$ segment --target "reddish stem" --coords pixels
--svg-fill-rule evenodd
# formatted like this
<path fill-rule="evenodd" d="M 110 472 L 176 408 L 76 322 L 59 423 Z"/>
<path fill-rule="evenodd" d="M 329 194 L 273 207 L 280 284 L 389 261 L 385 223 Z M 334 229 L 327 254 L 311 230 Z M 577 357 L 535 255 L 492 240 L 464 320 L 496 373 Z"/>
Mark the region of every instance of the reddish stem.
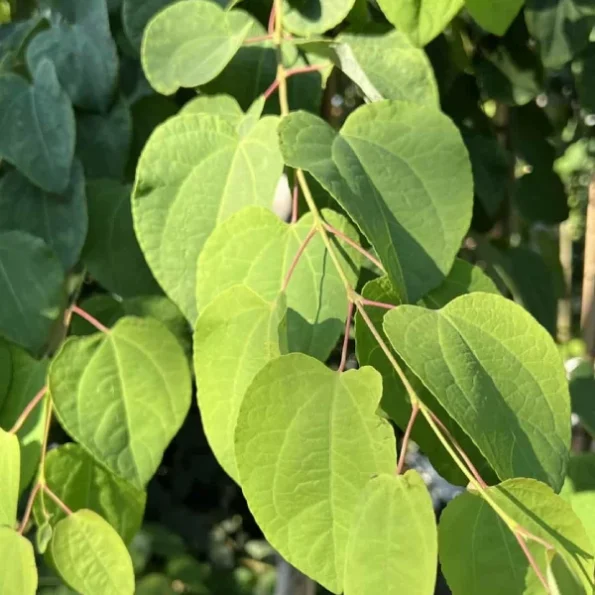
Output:
<path fill-rule="evenodd" d="M 68 515 L 72 515 L 73 511 L 55 494 L 53 492 L 45 483 L 43 487 L 44 492 L 52 499 L 57 506 L 61 508 L 63 512 Z"/>
<path fill-rule="evenodd" d="M 243 43 L 246 44 L 250 44 L 257 43 L 265 41 L 268 41 L 272 39 L 272 35 L 270 34 L 266 34 L 268 35 L 263 35 L 249 38 L 245 39 Z"/>
<path fill-rule="evenodd" d="M 75 313 L 84 319 L 92 325 L 98 330 L 105 333 L 109 333 L 109 328 L 105 326 L 95 318 L 91 315 L 74 304 L 71 309 Z"/>
<path fill-rule="evenodd" d="M 279 80 L 275 79 L 271 85 L 267 88 L 263 94 L 263 95 L 266 101 L 274 92 L 275 92 L 279 85 Z"/>
<path fill-rule="evenodd" d="M 413 404 L 410 416 L 404 435 L 401 446 L 401 450 L 398 462 L 397 469 L 397 474 L 402 474 L 405 463 L 406 454 L 411 433 L 417 416 L 420 410 L 419 404 L 417 402 Z"/>
<path fill-rule="evenodd" d="M 542 584 L 547 594 L 551 595 L 551 591 L 546 580 L 532 554 L 527 545 L 521 536 L 515 531 L 514 533 L 515 537 L 526 557 L 533 570 Z"/>
<path fill-rule="evenodd" d="M 300 259 L 306 248 L 316 232 L 316 228 L 317 227 L 313 226 L 307 235 L 298 249 L 290 266 L 288 270 L 281 289 L 283 292 L 286 290 L 290 280 Z"/>
<path fill-rule="evenodd" d="M 359 252 L 379 268 L 384 271 L 382 264 L 371 254 L 363 248 L 355 241 L 339 230 L 335 228 L 327 223 L 324 224 L 325 229 L 330 233 L 342 239 L 346 243 L 351 246 Z"/>
<path fill-rule="evenodd" d="M 271 37 L 274 35 L 276 19 L 276 0 L 273 0 L 273 3 L 269 17 L 268 26 L 267 31 L 268 29 L 268 33 Z"/>
<path fill-rule="evenodd" d="M 298 67 L 291 69 L 285 71 L 284 75 L 285 79 L 295 75 L 300 74 L 322 70 L 328 66 L 327 64 L 317 64 L 315 65 L 310 65 L 302 67 Z M 263 94 L 266 100 L 275 92 L 279 85 L 279 79 L 277 78 L 267 89 Z"/>
<path fill-rule="evenodd" d="M 295 223 L 298 218 L 298 208 L 299 188 L 297 176 L 295 177 L 292 195 L 292 210 L 291 223 Z"/>
<path fill-rule="evenodd" d="M 18 533 L 22 535 L 27 525 L 31 515 L 33 505 L 38 492 L 41 487 L 41 483 L 36 482 L 31 491 L 28 499 L 24 515 L 18 529 Z"/>
<path fill-rule="evenodd" d="M 349 301 L 348 306 L 347 317 L 346 321 L 344 339 L 342 349 L 341 361 L 337 372 L 343 372 L 345 368 L 347 360 L 348 352 L 349 338 L 354 305 L 353 301 Z"/>
<path fill-rule="evenodd" d="M 390 310 L 390 309 L 394 309 L 396 306 L 393 304 L 371 300 L 362 297 L 362 302 L 364 305 L 378 307 Z"/>
<path fill-rule="evenodd" d="M 31 413 L 40 402 L 41 402 L 47 391 L 47 386 L 44 386 L 33 398 L 28 404 L 23 411 L 13 426 L 8 433 L 16 434 L 22 427 Z"/>

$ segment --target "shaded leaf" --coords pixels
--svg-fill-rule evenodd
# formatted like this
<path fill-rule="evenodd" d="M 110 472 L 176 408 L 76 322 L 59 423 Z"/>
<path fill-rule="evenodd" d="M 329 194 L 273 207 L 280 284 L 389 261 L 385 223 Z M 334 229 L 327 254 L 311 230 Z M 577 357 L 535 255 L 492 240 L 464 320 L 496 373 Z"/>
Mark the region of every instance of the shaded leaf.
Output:
<path fill-rule="evenodd" d="M 402 476 L 381 475 L 370 480 L 364 490 L 354 516 L 355 520 L 350 532 L 346 555 L 345 576 L 345 595 L 359 595 L 365 593 L 382 593 L 388 595 L 430 595 L 434 593 L 436 579 L 437 541 L 436 521 L 431 499 L 423 480 L 416 471 L 408 471 Z"/>
<path fill-rule="evenodd" d="M 440 310 L 432 311 L 415 306 L 401 306 L 387 313 L 384 319 L 384 330 L 396 351 L 450 415 L 471 438 L 501 479 L 521 476 L 539 478 L 559 492 L 565 475 L 570 439 L 570 403 L 564 369 L 557 348 L 549 335 L 525 310 L 503 297 L 484 293 L 459 296 Z"/>
<path fill-rule="evenodd" d="M 122 0 L 122 23 L 124 31 L 130 43 L 135 50 L 140 53 L 143 34 L 146 27 L 152 17 L 165 7 L 173 2 L 173 0 Z"/>
<path fill-rule="evenodd" d="M 569 217 L 569 209 L 564 185 L 558 175 L 550 169 L 536 165 L 531 173 L 524 175 L 516 181 L 513 193 L 513 198 L 521 214 L 530 221 L 551 224 L 561 223 Z"/>
<path fill-rule="evenodd" d="M 500 36 L 504 35 L 508 28 L 515 18 L 524 4 L 525 0 L 465 0 L 465 6 L 471 15 L 485 30 Z"/>
<path fill-rule="evenodd" d="M 284 0 L 282 12 L 283 16 L 283 25 L 286 30 L 299 35 L 308 36 L 330 30 L 340 23 L 346 18 L 354 4 L 355 0 Z"/>
<path fill-rule="evenodd" d="M 578 376 L 571 378 L 569 386 L 572 402 L 572 409 L 580 418 L 582 424 L 592 436 L 595 436 L 595 380 L 592 372 L 587 376 Z"/>
<path fill-rule="evenodd" d="M 20 463 L 20 455 L 19 442 L 17 436 L 0 429 L 0 475 L 2 478 L 2 489 L 0 492 L 0 526 L 5 525 L 12 527 L 15 525 L 17 518 L 17 509 L 19 493 Z"/>
<path fill-rule="evenodd" d="M 282 153 L 288 166 L 306 169 L 340 203 L 373 245 L 402 301 L 415 301 L 440 284 L 450 269 L 470 221 L 473 196 L 471 170 L 466 150 L 458 132 L 450 120 L 434 108 L 398 101 L 382 101 L 361 107 L 349 116 L 339 134 L 320 118 L 303 112 L 293 113 L 283 119 L 279 127 Z"/>
<path fill-rule="evenodd" d="M 95 458 L 116 474 L 142 489 L 158 468 L 164 451 L 181 426 L 190 405 L 191 389 L 190 376 L 185 355 L 175 337 L 160 323 L 153 319 L 128 317 L 119 320 L 109 333 L 80 338 L 68 338 L 50 366 L 49 385 L 57 417 L 66 431 Z"/>
<path fill-rule="evenodd" d="M 37 592 L 38 578 L 34 552 L 31 542 L 11 528 L 0 526 L 0 556 L 3 562 L 0 566 L 0 583 L 4 592 L 8 594 L 33 595 Z"/>
<path fill-rule="evenodd" d="M 374 474 L 394 473 L 396 457 L 394 434 L 389 424 L 375 414 L 382 392 L 382 379 L 374 369 L 367 367 L 342 373 L 333 372 L 320 362 L 304 354 L 290 354 L 271 361 L 257 374 L 242 402 L 236 430 L 235 447 L 241 485 L 255 519 L 270 543 L 287 561 L 334 593 L 342 592 L 347 540 L 354 513 L 362 491 Z"/>

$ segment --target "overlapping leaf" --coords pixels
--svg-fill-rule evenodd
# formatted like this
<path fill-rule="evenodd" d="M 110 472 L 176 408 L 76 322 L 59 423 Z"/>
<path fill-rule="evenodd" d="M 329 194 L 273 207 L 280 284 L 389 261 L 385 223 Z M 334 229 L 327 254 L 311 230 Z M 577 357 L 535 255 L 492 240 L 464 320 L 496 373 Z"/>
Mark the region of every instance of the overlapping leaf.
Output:
<path fill-rule="evenodd" d="M 87 231 L 87 209 L 85 193 L 85 182 L 83 170 L 79 162 L 75 161 L 72 168 L 69 186 L 63 194 L 58 195 L 46 192 L 32 183 L 23 175 L 14 169 L 0 179 L 0 231 L 21 230 L 44 240 L 60 259 L 65 270 L 74 266 L 78 261 Z"/>
<path fill-rule="evenodd" d="M 415 306 L 401 306 L 389 312 L 384 319 L 384 330 L 396 351 L 460 427 L 469 435 L 500 478 L 531 477 L 544 481 L 559 492 L 564 479 L 570 441 L 570 403 L 564 369 L 556 346 L 545 330 L 521 307 L 502 297 L 483 293 L 460 296 L 440 310 L 432 311 Z"/>
<path fill-rule="evenodd" d="M 50 546 L 52 560 L 57 571 L 67 584 L 78 592 L 90 595 L 101 595 L 105 593 L 111 593 L 115 595 L 129 595 L 134 592 L 134 573 L 130 556 L 125 545 L 112 527 L 101 517 L 90 510 L 82 509 L 63 519 L 55 526 Z"/>
<path fill-rule="evenodd" d="M 170 119 L 157 129 L 150 139 L 140 159 L 133 195 L 133 214 L 137 236 L 149 265 L 157 280 L 171 298 L 192 322 L 196 319 L 195 288 L 196 262 L 204 243 L 216 225 L 243 207 L 250 205 L 271 206 L 282 169 L 282 162 L 276 137 L 277 118 L 267 117 L 260 120 L 249 130 L 242 128 L 242 133 L 222 115 L 203 113 L 188 113 Z"/>
<path fill-rule="evenodd" d="M 198 261 L 197 276 L 197 306 L 199 311 L 225 290 L 237 284 L 244 284 L 267 302 L 273 301 L 281 289 L 299 248 L 313 227 L 313 216 L 307 215 L 294 225 L 286 225 L 271 211 L 258 207 L 249 207 L 234 215 L 216 229 L 207 241 Z M 308 244 L 296 267 L 286 290 L 288 351 L 307 353 L 323 361 L 327 359 L 344 329 L 347 306 L 347 297 L 343 283 L 330 259 L 322 239 L 318 233 Z M 355 286 L 359 272 L 359 254 L 345 243 L 335 244 L 335 251 L 350 283 Z M 357 242 L 357 234 L 344 217 L 326 209 L 323 214 L 328 223 Z"/>
<path fill-rule="evenodd" d="M 381 475 L 371 480 L 364 490 L 355 513 L 347 547 L 345 571 L 345 595 L 381 593 L 387 595 L 433 595 L 435 588 L 438 546 L 435 516 L 430 496 L 422 478 L 416 471 L 409 471 L 402 476 Z"/>
<path fill-rule="evenodd" d="M 510 25 L 519 12 L 523 5 L 525 0 L 465 0 L 465 6 L 473 18 L 486 30 L 500 36 L 504 35 Z"/>
<path fill-rule="evenodd" d="M 479 495 L 468 492 L 454 499 L 442 514 L 439 527 L 439 550 L 442 569 L 454 595 L 499 595 L 506 592 L 524 595 L 542 593 L 543 588 L 516 539 L 505 524 Z M 569 505 L 546 485 L 532 479 L 511 479 L 488 489 L 488 493 L 502 510 L 531 533 L 552 545 L 582 586 L 581 593 L 592 594 L 593 548 L 581 524 Z M 543 545 L 529 539 L 527 545 L 543 574 L 546 574 L 547 556 Z"/>
<path fill-rule="evenodd" d="M 153 319 L 127 317 L 119 320 L 109 333 L 80 338 L 74 337 L 66 341 L 50 367 L 49 386 L 57 416 L 67 432 L 96 459 L 116 474 L 142 489 L 156 471 L 164 451 L 181 426 L 190 407 L 191 386 L 187 360 L 176 338 L 160 323 Z"/>
<path fill-rule="evenodd" d="M 45 465 L 45 480 L 52 491 L 72 510 L 89 509 L 103 517 L 118 533 L 125 543 L 129 543 L 140 528 L 143 516 L 146 497 L 145 493 L 117 477 L 101 466 L 77 444 L 68 443 L 48 453 Z M 50 517 L 50 526 L 54 526 L 66 515 L 52 500 L 45 498 L 45 508 Z M 34 507 L 34 514 L 37 524 L 41 525 L 45 517 L 38 499 Z"/>
<path fill-rule="evenodd" d="M 353 6 L 356 0 L 284 0 L 283 9 L 283 25 L 285 29 L 299 35 L 308 36 L 328 31 L 343 21 Z"/>
<path fill-rule="evenodd" d="M 452 123 L 437 109 L 402 101 L 383 101 L 361 107 L 349 117 L 338 134 L 320 118 L 303 112 L 294 113 L 284 118 L 279 127 L 282 151 L 287 165 L 307 170 L 338 201 L 360 228 L 374 247 L 402 301 L 414 302 L 440 284 L 450 269 L 470 221 L 473 197 L 471 170 L 467 153 L 460 135 Z"/>
<path fill-rule="evenodd" d="M 292 564 L 333 592 L 340 593 L 343 589 L 348 534 L 362 490 L 374 474 L 394 473 L 396 455 L 394 436 L 389 424 L 375 414 L 381 396 L 382 386 L 380 374 L 368 367 L 342 373 L 333 372 L 320 362 L 304 354 L 290 354 L 271 361 L 258 373 L 244 397 L 237 422 L 235 448 L 241 485 L 251 510 L 269 542 Z"/>
<path fill-rule="evenodd" d="M 142 39 L 145 28 L 153 16 L 166 6 L 172 3 L 174 0 L 122 0 L 122 23 L 124 31 L 130 43 L 135 50 L 140 53 Z"/>
<path fill-rule="evenodd" d="M 0 567 L 0 583 L 4 592 L 22 595 L 36 595 L 38 582 L 38 575 L 35 560 L 35 555 L 31 542 L 11 528 L 0 526 L 0 556 L 3 561 Z"/>
<path fill-rule="evenodd" d="M 173 94 L 179 87 L 196 87 L 208 82 L 217 76 L 230 61 L 241 45 L 252 25 L 251 17 L 242 11 L 237 10 L 225 11 L 216 4 L 207 0 L 182 0 L 167 7 L 157 14 L 146 27 L 142 43 L 141 58 L 144 70 L 148 80 L 155 90 L 166 95 Z"/>
<path fill-rule="evenodd" d="M 19 442 L 17 436 L 6 432 L 0 428 L 0 477 L 2 477 L 2 489 L 0 492 L 0 526 L 6 525 L 11 527 L 15 525 L 16 520 L 19 491 L 20 461 L 20 455 Z"/>

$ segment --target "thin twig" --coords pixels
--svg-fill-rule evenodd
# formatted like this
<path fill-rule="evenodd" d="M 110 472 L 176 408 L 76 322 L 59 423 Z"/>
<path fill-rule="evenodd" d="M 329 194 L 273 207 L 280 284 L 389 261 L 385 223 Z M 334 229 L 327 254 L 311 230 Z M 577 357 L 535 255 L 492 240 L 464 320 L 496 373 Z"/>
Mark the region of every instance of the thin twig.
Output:
<path fill-rule="evenodd" d="M 401 445 L 401 450 L 398 462 L 397 469 L 397 474 L 402 474 L 404 468 L 406 456 L 408 445 L 413 427 L 414 424 L 420 409 L 419 404 L 417 402 L 413 404 L 410 416 L 404 435 Z"/>
<path fill-rule="evenodd" d="M 307 235 L 298 249 L 284 279 L 283 284 L 281 290 L 284 291 L 286 290 L 290 280 L 301 257 L 308 245 L 311 240 L 314 236 L 316 232 L 316 228 L 317 227 L 313 226 Z"/>
<path fill-rule="evenodd" d="M 362 297 L 362 304 L 366 306 L 370 306 L 377 307 L 390 310 L 395 308 L 396 306 L 393 304 L 382 302 L 367 299 Z"/>
<path fill-rule="evenodd" d="M 273 36 L 275 32 L 276 22 L 276 4 L 275 0 L 273 2 L 273 3 L 269 17 L 268 25 L 267 29 L 268 33 L 271 37 Z"/>
<path fill-rule="evenodd" d="M 298 218 L 299 192 L 299 186 L 297 176 L 294 181 L 292 196 L 292 207 L 291 224 L 296 223 Z"/>
<path fill-rule="evenodd" d="M 353 301 L 349 301 L 346 321 L 344 339 L 342 347 L 342 351 L 340 364 L 337 372 L 343 372 L 345 368 L 347 360 L 348 352 L 349 338 L 353 313 L 354 305 Z"/>
<path fill-rule="evenodd" d="M 344 233 L 325 222 L 323 225 L 328 232 L 340 238 L 346 243 L 355 249 L 359 252 L 371 262 L 384 272 L 384 268 L 379 260 L 374 257 L 371 253 L 367 251 L 363 248 L 356 242 Z"/>
<path fill-rule="evenodd" d="M 22 535 L 27 525 L 30 518 L 34 502 L 41 485 L 39 482 L 36 482 L 31 491 L 28 498 L 24 515 L 18 529 L 18 533 Z"/>
<path fill-rule="evenodd" d="M 30 415 L 37 405 L 41 402 L 47 391 L 47 386 L 43 386 L 28 404 L 23 411 L 13 426 L 8 433 L 16 434 L 22 427 Z"/>
<path fill-rule="evenodd" d="M 60 507 L 63 512 L 68 515 L 72 515 L 73 511 L 49 488 L 47 484 L 43 484 L 43 489 L 46 494 L 51 498 L 58 507 Z"/>
<path fill-rule="evenodd" d="M 272 40 L 272 34 L 269 34 L 265 35 L 257 36 L 245 39 L 243 43 L 244 45 L 262 42 L 264 41 L 268 41 Z"/>
<path fill-rule="evenodd" d="M 280 79 L 276 78 L 271 85 L 267 88 L 263 94 L 265 100 L 267 99 L 275 92 L 279 85 L 279 80 Z"/>
<path fill-rule="evenodd" d="M 322 70 L 328 66 L 327 64 L 317 64 L 301 67 L 297 67 L 292 69 L 284 70 L 285 69 L 279 71 L 277 77 L 265 91 L 263 94 L 265 99 L 267 99 L 275 92 L 282 82 L 284 83 L 289 77 L 299 74 L 318 71 Z"/>
<path fill-rule="evenodd" d="M 105 326 L 94 317 L 79 307 L 74 304 L 71 309 L 75 313 L 84 319 L 88 322 L 98 330 L 104 333 L 108 333 L 110 332 L 109 328 Z"/>
<path fill-rule="evenodd" d="M 551 595 L 551 591 L 546 580 L 532 554 L 524 540 L 517 532 L 514 532 L 514 535 L 518 542 L 528 561 L 548 595 Z"/>

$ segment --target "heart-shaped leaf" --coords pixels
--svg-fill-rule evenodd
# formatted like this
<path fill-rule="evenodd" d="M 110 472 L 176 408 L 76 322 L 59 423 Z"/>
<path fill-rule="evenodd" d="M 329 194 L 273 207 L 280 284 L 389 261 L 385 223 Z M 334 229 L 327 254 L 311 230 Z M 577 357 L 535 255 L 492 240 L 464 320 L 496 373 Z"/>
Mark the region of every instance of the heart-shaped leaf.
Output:
<path fill-rule="evenodd" d="M 394 473 L 396 456 L 394 435 L 389 423 L 375 415 L 382 389 L 381 377 L 374 369 L 367 367 L 342 373 L 334 372 L 317 360 L 302 354 L 290 354 L 271 361 L 256 376 L 243 399 L 236 430 L 236 456 L 242 488 L 251 510 L 269 542 L 290 563 L 334 593 L 342 593 L 345 568 L 347 539 L 361 493 L 372 476 L 383 473 Z"/>
<path fill-rule="evenodd" d="M 41 60 L 33 74 L 33 83 L 29 83 L 23 78 L 14 74 L 0 74 L 0 155 L 16 167 L 34 183 L 46 191 L 56 193 L 63 193 L 69 184 L 76 137 L 73 109 L 67 94 L 60 86 L 53 63 L 46 58 Z"/>
<path fill-rule="evenodd" d="M 60 259 L 65 270 L 74 266 L 78 261 L 87 231 L 87 210 L 84 172 L 79 162 L 75 161 L 72 168 L 70 182 L 65 192 L 59 195 L 48 193 L 32 183 L 23 175 L 15 170 L 9 172 L 0 179 L 0 231 L 20 230 L 43 239 L 53 250 Z M 44 216 L 39 216 L 41 210 Z"/>
<path fill-rule="evenodd" d="M 17 436 L 0 429 L 0 475 L 2 478 L 2 490 L 0 490 L 0 526 L 5 525 L 12 527 L 16 524 L 16 520 L 19 492 L 20 462 L 20 455 L 19 442 Z"/>
<path fill-rule="evenodd" d="M 436 520 L 431 498 L 422 477 L 415 471 L 408 471 L 403 476 L 381 475 L 372 479 L 365 488 L 355 512 L 346 552 L 345 577 L 345 595 L 357 595 L 372 593 L 391 595 L 433 595 L 435 587 L 438 549 Z"/>
<path fill-rule="evenodd" d="M 207 0 L 181 0 L 159 12 L 149 23 L 144 33 L 141 51 L 141 59 L 147 79 L 153 88 L 164 95 L 172 94 L 181 87 L 196 87 L 208 82 L 217 76 L 230 61 L 241 45 L 252 25 L 252 17 L 242 11 L 236 10 L 225 11 L 215 3 Z"/>
<path fill-rule="evenodd" d="M 190 407 L 191 385 L 187 360 L 176 338 L 157 320 L 128 317 L 120 319 L 109 332 L 81 338 L 73 337 L 66 341 L 50 366 L 49 387 L 57 417 L 67 432 L 96 459 L 116 474 L 142 489 L 158 468 L 164 451 L 181 426 Z"/>
<path fill-rule="evenodd" d="M 197 306 L 199 311 L 223 291 L 236 284 L 244 284 L 265 300 L 271 302 L 282 289 L 286 276 L 298 250 L 313 227 L 313 218 L 309 213 L 292 226 L 284 223 L 272 212 L 260 207 L 248 207 L 234 215 L 216 229 L 206 242 L 198 261 L 197 276 Z M 344 329 L 348 303 L 343 284 L 334 266 L 328 266 L 329 256 L 319 233 L 310 240 L 293 273 L 286 290 L 288 351 L 301 352 L 326 361 Z M 335 250 L 350 283 L 355 286 L 359 272 L 359 253 L 343 242 Z M 357 242 L 357 234 L 344 217 L 326 209 L 322 214 L 328 223 Z"/>
<path fill-rule="evenodd" d="M 482 293 L 459 296 L 440 310 L 431 311 L 417 306 L 401 306 L 387 313 L 384 319 L 384 330 L 396 351 L 447 412 L 472 439 L 500 478 L 531 477 L 542 480 L 559 492 L 564 479 L 570 442 L 570 401 L 567 381 L 559 353 L 551 337 L 523 308 L 500 296 Z"/>
<path fill-rule="evenodd" d="M 56 569 L 64 581 L 76 591 L 90 595 L 101 595 L 107 593 L 118 595 L 131 595 L 134 591 L 134 573 L 131 559 L 125 545 L 112 527 L 94 511 L 82 509 L 63 519 L 55 526 L 50 546 L 51 557 Z"/>
<path fill-rule="evenodd" d="M 35 595 L 37 591 L 38 577 L 34 551 L 31 542 L 11 528 L 0 526 L 0 556 L 3 562 L 0 566 L 0 582 L 3 592 L 17 595 Z"/>
<path fill-rule="evenodd" d="M 414 302 L 441 283 L 451 267 L 470 222 L 473 198 L 471 168 L 464 144 L 455 126 L 437 109 L 402 101 L 381 101 L 361 107 L 348 117 L 339 134 L 317 116 L 298 111 L 284 118 L 279 126 L 281 149 L 287 165 L 307 170 L 341 205 L 353 219 L 374 247 L 403 302 Z"/>
<path fill-rule="evenodd" d="M 191 322 L 196 320 L 195 276 L 197 259 L 207 238 L 216 226 L 241 208 L 253 204 L 271 208 L 282 169 L 282 161 L 276 137 L 278 118 L 264 117 L 252 129 L 241 134 L 224 116 L 205 113 L 189 113 L 172 118 L 156 129 L 145 148 L 139 162 L 133 196 L 133 214 L 137 236 L 148 263 L 158 282 Z"/>

